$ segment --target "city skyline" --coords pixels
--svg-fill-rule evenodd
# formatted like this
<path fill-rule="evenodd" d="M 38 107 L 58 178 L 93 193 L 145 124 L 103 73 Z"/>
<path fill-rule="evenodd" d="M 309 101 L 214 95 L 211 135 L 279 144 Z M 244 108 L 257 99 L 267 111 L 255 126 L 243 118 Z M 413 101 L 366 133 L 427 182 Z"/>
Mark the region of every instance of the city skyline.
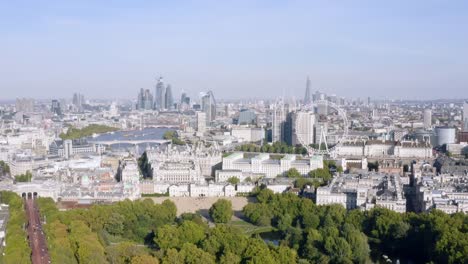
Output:
<path fill-rule="evenodd" d="M 178 1 L 169 3 L 121 2 L 112 6 L 91 2 L 52 2 L 48 5 L 26 1 L 0 4 L 0 31 L 4 37 L 0 47 L 0 69 L 4 74 L 0 82 L 2 100 L 28 96 L 38 98 L 51 94 L 64 98 L 73 92 L 80 92 L 90 98 L 128 98 L 141 88 L 153 90 L 156 75 L 170 76 L 175 97 L 184 91 L 193 96 L 202 91 L 212 90 L 219 98 L 278 97 L 285 94 L 303 98 L 306 75 L 311 77 L 311 90 L 347 97 L 397 98 L 416 99 L 457 98 L 467 89 L 468 77 L 463 73 L 468 61 L 467 36 L 458 30 L 468 23 L 464 11 L 468 5 L 460 0 L 447 3 L 427 1 L 380 3 L 309 3 L 301 1 L 292 3 L 250 2 L 223 3 L 204 1 L 194 4 Z"/>

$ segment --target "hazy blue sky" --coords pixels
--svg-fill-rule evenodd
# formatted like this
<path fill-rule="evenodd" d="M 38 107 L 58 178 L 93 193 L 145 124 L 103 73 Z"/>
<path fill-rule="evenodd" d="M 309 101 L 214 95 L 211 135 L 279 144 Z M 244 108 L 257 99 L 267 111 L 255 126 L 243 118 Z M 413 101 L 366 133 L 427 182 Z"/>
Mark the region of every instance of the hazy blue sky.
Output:
<path fill-rule="evenodd" d="M 453 98 L 468 97 L 468 1 L 374 1 L 221 1 L 113 1 L 79 0 L 42 1 L 0 0 L 0 100 L 24 96 L 41 98 L 70 97 L 74 91 L 84 93 L 86 97 L 113 98 L 134 98 L 141 87 L 154 89 L 155 78 L 161 74 L 172 86 L 176 97 L 183 90 L 194 96 L 200 92 L 211 89 L 218 98 L 272 97 L 284 94 L 303 98 L 306 75 L 310 76 L 313 89 L 348 97 L 416 98 Z"/>

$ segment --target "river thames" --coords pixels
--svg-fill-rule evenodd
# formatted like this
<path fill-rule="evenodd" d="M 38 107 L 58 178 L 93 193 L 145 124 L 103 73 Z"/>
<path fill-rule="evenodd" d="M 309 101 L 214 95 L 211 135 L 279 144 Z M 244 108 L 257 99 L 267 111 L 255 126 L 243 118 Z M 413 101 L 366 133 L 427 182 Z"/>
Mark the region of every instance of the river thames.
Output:
<path fill-rule="evenodd" d="M 88 137 L 87 140 L 91 143 L 101 141 L 117 141 L 121 140 L 126 141 L 135 141 L 148 140 L 163 139 L 164 132 L 170 131 L 175 129 L 172 128 L 146 128 L 142 130 L 119 131 L 100 134 L 94 137 Z M 113 150 L 121 150 L 123 151 L 128 150 L 132 152 L 137 151 L 137 155 L 141 155 L 147 147 L 153 147 L 159 145 L 156 143 L 143 143 L 139 144 L 136 148 L 134 144 L 120 143 L 110 145 Z"/>

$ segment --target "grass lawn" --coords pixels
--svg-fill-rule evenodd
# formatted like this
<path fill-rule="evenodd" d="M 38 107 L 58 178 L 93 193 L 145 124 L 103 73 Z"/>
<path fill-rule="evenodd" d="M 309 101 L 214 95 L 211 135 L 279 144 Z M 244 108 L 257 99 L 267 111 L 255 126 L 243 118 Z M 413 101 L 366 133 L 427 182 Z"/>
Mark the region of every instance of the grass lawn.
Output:
<path fill-rule="evenodd" d="M 257 226 L 247 222 L 243 220 L 234 220 L 230 222 L 229 225 L 236 227 L 244 231 L 244 233 L 249 235 L 254 234 L 256 234 L 266 232 L 274 231 L 274 228 L 270 226 Z"/>

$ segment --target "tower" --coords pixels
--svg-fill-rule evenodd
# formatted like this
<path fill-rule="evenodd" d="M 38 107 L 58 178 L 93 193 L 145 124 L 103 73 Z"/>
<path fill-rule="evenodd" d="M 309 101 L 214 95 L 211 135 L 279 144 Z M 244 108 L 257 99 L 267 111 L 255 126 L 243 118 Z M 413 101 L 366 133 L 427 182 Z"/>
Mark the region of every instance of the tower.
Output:
<path fill-rule="evenodd" d="M 308 75 L 306 82 L 306 90 L 304 100 L 304 104 L 310 104 L 312 100 L 312 97 L 310 87 L 310 79 Z"/>
<path fill-rule="evenodd" d="M 284 124 L 286 120 L 286 116 L 283 102 L 280 102 L 275 104 L 272 112 L 272 142 L 282 141 L 283 140 L 284 128 Z"/>
<path fill-rule="evenodd" d="M 464 132 L 468 132 L 468 102 L 466 101 L 464 101 L 463 106 L 463 130 Z"/>
<path fill-rule="evenodd" d="M 431 128 L 432 126 L 432 113 L 431 109 L 425 109 L 423 113 L 423 120 L 424 128 L 427 129 Z"/>

